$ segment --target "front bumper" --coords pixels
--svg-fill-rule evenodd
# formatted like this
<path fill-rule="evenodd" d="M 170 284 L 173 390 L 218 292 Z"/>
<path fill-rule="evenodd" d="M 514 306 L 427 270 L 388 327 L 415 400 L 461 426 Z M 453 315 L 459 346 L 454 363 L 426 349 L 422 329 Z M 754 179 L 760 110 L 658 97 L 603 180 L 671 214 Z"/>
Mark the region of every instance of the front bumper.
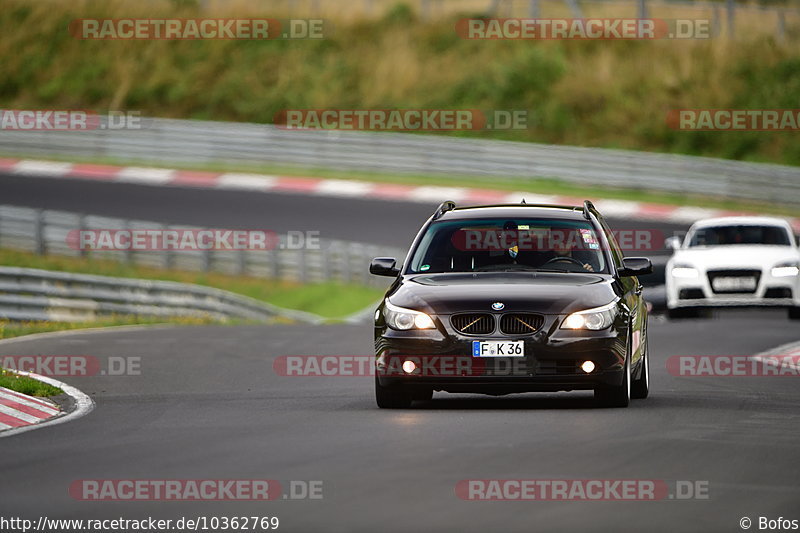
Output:
<path fill-rule="evenodd" d="M 783 307 L 800 306 L 800 280 L 797 276 L 791 277 L 772 277 L 769 270 L 765 270 L 760 273 L 755 291 L 749 292 L 714 292 L 708 274 L 701 270 L 696 278 L 676 278 L 667 273 L 666 287 L 667 297 L 667 305 L 668 309 L 706 307 Z"/>
<path fill-rule="evenodd" d="M 495 394 L 506 394 L 520 392 L 586 390 L 604 386 L 618 385 L 622 383 L 627 341 L 626 329 L 623 324 L 616 324 L 601 332 L 564 330 L 557 329 L 563 317 L 547 316 L 544 326 L 534 335 L 520 336 L 497 334 L 472 336 L 461 334 L 450 327 L 447 320 L 438 320 L 439 330 L 396 331 L 385 327 L 376 329 L 376 373 L 381 385 L 460 392 Z M 472 357 L 472 342 L 486 340 L 522 340 L 524 344 L 524 357 Z M 596 365 L 591 373 L 584 372 L 579 365 L 588 360 Z M 414 362 L 415 369 L 409 373 L 403 366 L 406 361 Z"/>

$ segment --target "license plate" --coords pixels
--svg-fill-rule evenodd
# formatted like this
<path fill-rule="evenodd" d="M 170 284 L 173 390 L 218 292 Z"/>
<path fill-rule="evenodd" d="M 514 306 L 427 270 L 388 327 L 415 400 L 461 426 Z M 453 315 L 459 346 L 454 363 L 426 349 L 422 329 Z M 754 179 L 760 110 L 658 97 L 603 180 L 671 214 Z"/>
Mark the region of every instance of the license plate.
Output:
<path fill-rule="evenodd" d="M 472 351 L 473 357 L 524 357 L 524 341 L 520 340 L 518 341 L 473 341 L 472 346 Z"/>
<path fill-rule="evenodd" d="M 712 287 L 716 291 L 751 291 L 755 290 L 757 285 L 755 277 L 719 277 L 714 279 Z"/>

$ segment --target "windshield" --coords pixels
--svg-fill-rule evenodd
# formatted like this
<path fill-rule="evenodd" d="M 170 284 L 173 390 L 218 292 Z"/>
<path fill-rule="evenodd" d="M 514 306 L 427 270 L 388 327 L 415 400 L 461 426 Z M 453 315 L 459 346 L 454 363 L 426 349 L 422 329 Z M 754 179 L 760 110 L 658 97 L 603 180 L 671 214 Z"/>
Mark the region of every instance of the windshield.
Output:
<path fill-rule="evenodd" d="M 701 228 L 695 231 L 692 235 L 688 247 L 731 245 L 748 245 L 757 244 L 768 245 L 791 246 L 791 236 L 784 227 L 765 225 L 729 225 Z"/>
<path fill-rule="evenodd" d="M 578 273 L 597 272 L 607 273 L 607 266 L 602 249 L 604 245 L 589 222 L 566 220 L 529 219 L 483 219 L 434 222 L 428 229 L 415 251 L 410 264 L 409 273 L 489 272 L 495 271 L 541 271 Z"/>

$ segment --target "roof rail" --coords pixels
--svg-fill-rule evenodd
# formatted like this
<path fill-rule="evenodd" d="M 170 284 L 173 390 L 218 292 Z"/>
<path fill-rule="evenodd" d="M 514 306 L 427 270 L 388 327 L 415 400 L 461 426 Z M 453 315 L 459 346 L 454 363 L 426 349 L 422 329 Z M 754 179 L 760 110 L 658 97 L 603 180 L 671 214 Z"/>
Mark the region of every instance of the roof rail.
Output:
<path fill-rule="evenodd" d="M 585 200 L 583 206 L 584 204 L 583 213 L 583 217 L 588 220 L 590 220 L 590 214 L 592 211 L 596 211 L 596 209 L 593 204 L 590 200 Z"/>
<path fill-rule="evenodd" d="M 440 204 L 433 214 L 432 220 L 435 220 L 439 218 L 446 212 L 455 209 L 456 205 L 455 202 L 449 200 Z"/>

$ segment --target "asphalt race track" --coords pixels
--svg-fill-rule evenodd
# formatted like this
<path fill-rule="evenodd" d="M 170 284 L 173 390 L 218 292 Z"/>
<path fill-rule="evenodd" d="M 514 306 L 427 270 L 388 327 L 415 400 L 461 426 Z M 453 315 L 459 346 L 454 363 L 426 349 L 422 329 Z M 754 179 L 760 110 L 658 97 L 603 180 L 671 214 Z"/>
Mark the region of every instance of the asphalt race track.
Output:
<path fill-rule="evenodd" d="M 64 378 L 96 400 L 97 410 L 74 422 L 0 439 L 0 516 L 67 518 L 170 518 L 206 516 L 278 516 L 283 531 L 741 531 L 739 519 L 760 517 L 800 519 L 800 462 L 796 459 L 800 432 L 798 377 L 676 377 L 667 372 L 666 361 L 672 355 L 751 355 L 800 339 L 800 328 L 781 311 L 730 311 L 714 319 L 671 321 L 656 316 L 650 320 L 651 396 L 624 409 L 596 409 L 589 393 L 530 394 L 497 398 L 437 393 L 432 401 L 401 411 L 379 410 L 374 403 L 371 377 L 286 377 L 273 372 L 273 359 L 283 355 L 370 355 L 373 345 L 370 325 L 307 326 L 303 325 L 138 328 L 76 333 L 0 344 L 0 354 L 89 354 L 104 362 L 108 357 L 141 357 L 141 375 Z M 3 203 L 179 223 L 286 230 L 322 230 L 322 236 L 405 246 L 433 206 L 415 204 L 167 188 L 2 176 Z M 276 479 L 286 488 L 290 480 L 323 481 L 323 499 L 281 499 L 269 502 L 81 502 L 68 495 L 71 482 L 85 479 Z M 596 502 L 489 502 L 460 500 L 455 491 L 457 481 L 469 479 L 630 479 L 707 483 L 709 499 Z M 612 227 L 682 229 L 664 224 L 612 221 Z"/>
<path fill-rule="evenodd" d="M 382 522 L 384 531 L 609 531 L 735 531 L 742 516 L 794 516 L 798 511 L 800 469 L 796 448 L 800 433 L 797 378 L 678 378 L 667 374 L 664 362 L 672 354 L 750 354 L 796 338 L 783 314 L 768 313 L 758 317 L 733 315 L 723 320 L 701 322 L 651 322 L 652 396 L 625 409 L 596 409 L 589 393 L 540 394 L 498 398 L 437 394 L 432 402 L 399 412 L 375 408 L 370 377 L 286 377 L 273 374 L 272 360 L 279 355 L 368 355 L 372 344 L 368 326 L 187 327 L 85 333 L 47 340 L 30 340 L 2 346 L 2 354 L 88 353 L 97 356 L 141 357 L 141 376 L 73 378 L 69 381 L 96 399 L 96 411 L 74 422 L 2 439 L 0 506 L 3 516 L 94 518 L 260 515 L 278 516 L 285 531 L 373 531 Z M 710 500 L 638 502 L 474 502 L 458 500 L 453 489 L 460 479 L 648 479 L 708 481 Z M 80 502 L 67 495 L 70 482 L 83 479 L 209 479 L 322 480 L 323 500 L 252 502 Z"/>

